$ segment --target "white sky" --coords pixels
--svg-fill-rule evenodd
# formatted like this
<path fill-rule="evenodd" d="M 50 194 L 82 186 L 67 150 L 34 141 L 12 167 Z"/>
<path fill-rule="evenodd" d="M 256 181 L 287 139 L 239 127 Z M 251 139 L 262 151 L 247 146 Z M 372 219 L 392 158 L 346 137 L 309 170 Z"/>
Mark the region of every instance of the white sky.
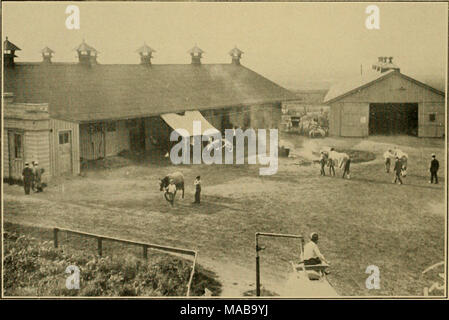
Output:
<path fill-rule="evenodd" d="M 76 62 L 76 53 L 72 50 L 85 38 L 86 42 L 100 51 L 99 63 L 138 63 L 139 59 L 135 50 L 145 42 L 157 51 L 152 63 L 191 63 L 187 51 L 196 44 L 205 51 L 203 63 L 230 63 L 229 50 L 236 45 L 244 52 L 242 64 L 288 88 L 305 89 L 360 74 L 360 64 L 367 73 L 378 56 L 392 56 L 403 73 L 421 80 L 441 82 L 446 76 L 447 25 L 447 3 L 379 3 L 380 13 L 380 30 L 368 30 L 365 25 L 367 3 L 202 3 L 196 2 L 178 3 L 136 2 L 104 3 L 71 3 L 79 6 L 81 13 L 81 30 L 67 30 L 65 24 L 67 2 L 44 3 L 40 2 L 3 2 L 3 39 L 8 36 L 9 40 L 21 48 L 17 61 L 41 61 L 39 50 L 47 45 L 56 52 L 53 61 Z"/>

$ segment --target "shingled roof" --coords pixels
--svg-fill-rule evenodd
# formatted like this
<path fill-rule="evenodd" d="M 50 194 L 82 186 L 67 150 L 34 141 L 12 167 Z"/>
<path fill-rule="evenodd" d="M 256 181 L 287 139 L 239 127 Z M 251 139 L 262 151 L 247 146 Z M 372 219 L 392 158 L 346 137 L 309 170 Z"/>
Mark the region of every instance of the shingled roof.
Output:
<path fill-rule="evenodd" d="M 245 67 L 231 64 L 181 65 L 154 65 L 149 68 L 141 65 L 94 65 L 90 67 L 77 64 L 66 64 L 54 63 L 50 65 L 38 63 L 17 63 L 14 68 L 5 68 L 4 78 L 5 82 L 5 92 L 13 92 L 15 102 L 32 103 L 49 103 L 50 115 L 55 118 L 83 122 L 142 117 L 189 110 L 200 110 L 225 107 L 278 102 L 297 99 L 294 94 L 251 70 Z"/>

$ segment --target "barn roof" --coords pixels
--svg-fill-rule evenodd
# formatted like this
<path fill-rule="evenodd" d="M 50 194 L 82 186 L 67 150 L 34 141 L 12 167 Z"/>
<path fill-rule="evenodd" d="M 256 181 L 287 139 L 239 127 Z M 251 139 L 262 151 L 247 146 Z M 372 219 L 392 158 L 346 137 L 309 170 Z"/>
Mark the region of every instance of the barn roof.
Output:
<path fill-rule="evenodd" d="M 17 63 L 14 68 L 5 68 L 4 79 L 4 92 L 13 92 L 15 102 L 32 103 L 48 103 L 51 117 L 82 122 L 142 117 L 191 110 L 200 110 L 233 106 L 272 103 L 296 99 L 294 94 L 251 70 L 245 67 L 231 64 L 177 65 L 154 65 L 150 67 L 142 65 L 99 65 L 85 66 L 77 64 L 55 63 L 49 65 L 38 63 Z"/>
<path fill-rule="evenodd" d="M 383 73 L 373 73 L 362 77 L 358 77 L 341 82 L 334 85 L 330 88 L 324 99 L 324 103 L 331 103 L 341 99 L 358 91 L 365 88 L 370 86 L 377 82 L 387 78 L 394 74 L 400 75 L 400 76 L 440 95 L 444 96 L 444 93 L 430 86 L 412 78 L 405 75 L 396 70 L 390 70 Z"/>

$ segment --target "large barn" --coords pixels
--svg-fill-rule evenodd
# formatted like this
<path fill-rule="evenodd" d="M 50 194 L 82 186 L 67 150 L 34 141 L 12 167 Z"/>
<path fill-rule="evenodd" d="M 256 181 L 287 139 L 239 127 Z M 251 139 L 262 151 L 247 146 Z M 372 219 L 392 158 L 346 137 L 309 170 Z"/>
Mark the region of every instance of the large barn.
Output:
<path fill-rule="evenodd" d="M 401 73 L 398 67 L 392 63 L 392 58 L 380 57 L 378 65 L 373 66 L 378 72 L 368 76 L 358 77 L 350 81 L 339 83 L 331 87 L 324 99 L 324 103 L 330 106 L 329 135 L 348 137 L 365 137 L 369 135 L 379 135 L 402 134 L 413 135 L 421 137 L 443 137 L 445 133 L 445 93 Z"/>
<path fill-rule="evenodd" d="M 36 160 L 47 165 L 46 172 L 50 175 L 79 174 L 82 162 L 116 155 L 127 149 L 139 153 L 169 147 L 169 133 L 181 123 L 192 126 L 192 120 L 201 121 L 203 130 L 213 127 L 220 131 L 230 128 L 277 128 L 281 120 L 281 102 L 296 99 L 294 94 L 239 63 L 243 52 L 236 48 L 230 50 L 231 60 L 229 64 L 202 64 L 201 59 L 204 52 L 196 46 L 189 51 L 191 64 L 170 64 L 160 65 L 151 63 L 154 50 L 145 44 L 137 50 L 141 64 L 101 64 L 97 62 L 97 50 L 84 42 L 77 47 L 78 63 L 52 63 L 53 51 L 47 47 L 42 50 L 42 63 L 18 63 L 14 61 L 18 47 L 6 40 L 4 44 L 4 91 L 8 96 L 5 104 L 9 111 L 5 115 L 4 137 L 9 137 L 3 149 L 12 151 L 4 153 L 4 177 L 19 181 L 24 162 Z M 38 128 L 26 126 L 37 122 L 43 124 Z M 38 153 L 34 144 L 41 145 Z M 10 111 L 21 108 L 21 112 Z"/>

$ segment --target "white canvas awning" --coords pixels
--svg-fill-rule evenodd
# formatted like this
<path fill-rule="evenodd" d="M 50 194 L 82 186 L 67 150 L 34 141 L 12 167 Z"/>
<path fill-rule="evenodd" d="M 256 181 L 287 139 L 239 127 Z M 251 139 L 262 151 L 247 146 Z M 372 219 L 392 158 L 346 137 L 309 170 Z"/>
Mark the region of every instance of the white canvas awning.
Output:
<path fill-rule="evenodd" d="M 194 135 L 193 127 L 194 125 L 194 121 L 197 121 L 201 123 L 201 135 L 205 135 L 204 134 L 207 129 L 207 134 L 211 135 L 212 134 L 221 133 L 217 129 L 210 124 L 202 115 L 199 111 L 186 111 L 184 115 L 174 113 L 162 114 L 161 117 L 169 126 L 175 130 L 182 136 L 189 137 Z M 178 129 L 184 129 L 188 134 L 188 135 L 182 130 Z"/>

